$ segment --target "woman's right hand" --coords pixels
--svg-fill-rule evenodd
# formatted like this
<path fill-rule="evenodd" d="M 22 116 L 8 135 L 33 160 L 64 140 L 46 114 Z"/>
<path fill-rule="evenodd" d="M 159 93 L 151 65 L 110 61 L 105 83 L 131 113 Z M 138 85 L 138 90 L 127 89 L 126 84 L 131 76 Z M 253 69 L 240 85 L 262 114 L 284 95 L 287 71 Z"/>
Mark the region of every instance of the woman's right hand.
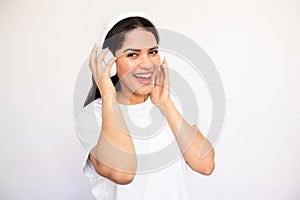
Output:
<path fill-rule="evenodd" d="M 102 50 L 99 56 L 97 56 L 98 52 L 98 46 L 99 45 L 95 44 L 92 50 L 90 55 L 89 66 L 95 81 L 101 94 L 102 98 L 105 96 L 109 96 L 116 93 L 115 88 L 110 78 L 110 70 L 113 65 L 116 59 L 116 57 L 112 58 L 108 63 L 106 66 L 102 66 L 103 60 L 105 56 L 108 52 L 108 48 Z"/>

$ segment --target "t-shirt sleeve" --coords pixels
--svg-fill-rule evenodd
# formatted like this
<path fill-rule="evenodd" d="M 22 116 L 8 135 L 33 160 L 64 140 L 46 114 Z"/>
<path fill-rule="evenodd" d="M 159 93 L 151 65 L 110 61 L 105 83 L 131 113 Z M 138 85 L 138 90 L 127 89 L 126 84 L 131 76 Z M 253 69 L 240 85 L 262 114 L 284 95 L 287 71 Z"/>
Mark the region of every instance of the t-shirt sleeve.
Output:
<path fill-rule="evenodd" d="M 89 148 L 83 170 L 84 175 L 87 177 L 90 183 L 91 187 L 91 191 L 95 198 L 98 199 L 112 200 L 115 199 L 116 184 L 110 180 L 98 174 L 95 169 L 92 163 L 89 159 L 89 153 L 93 147 L 97 144 L 102 124 L 102 103 L 101 99 L 97 99 L 91 103 L 87 109 L 90 114 L 90 121 L 91 119 L 93 121 L 93 125 L 89 124 L 89 125 L 97 127 L 98 128 L 91 129 L 94 131 L 90 131 L 91 136 L 86 138 L 89 140 L 84 142 Z"/>
<path fill-rule="evenodd" d="M 74 115 L 76 126 L 78 137 L 80 139 L 81 143 L 85 149 L 89 152 L 91 151 L 93 147 L 97 144 L 101 128 L 102 116 L 101 108 L 102 110 L 102 104 L 100 99 L 98 99 L 83 108 L 77 113 Z"/>
<path fill-rule="evenodd" d="M 91 131 L 88 132 L 90 133 L 81 133 L 85 135 L 84 139 L 81 136 L 82 143 L 87 150 L 87 156 L 85 164 L 83 168 L 83 172 L 87 177 L 100 176 L 96 171 L 93 166 L 91 161 L 89 159 L 89 155 L 93 147 L 95 147 L 98 141 L 100 135 L 102 123 L 102 103 L 101 99 L 96 99 L 85 108 L 87 114 L 88 112 L 89 114 L 89 118 L 84 119 L 90 121 L 84 125 L 89 126 L 93 126 L 93 128 L 87 127 L 84 128 Z M 90 123 L 91 120 L 94 123 Z"/>
<path fill-rule="evenodd" d="M 96 99 L 91 103 L 90 107 L 87 108 L 91 114 L 92 119 L 93 117 L 93 122 L 94 122 L 93 126 L 97 127 L 91 133 L 90 132 L 91 136 L 88 140 L 89 141 L 85 141 L 85 144 L 87 144 L 88 148 L 87 147 L 88 150 L 86 162 L 83 169 L 84 174 L 88 177 L 98 175 L 100 176 L 95 170 L 93 166 L 91 161 L 89 159 L 89 154 L 94 146 L 96 146 L 97 143 L 101 132 L 102 120 L 102 103 L 101 99 Z"/>
<path fill-rule="evenodd" d="M 83 171 L 85 175 L 88 179 L 91 187 L 91 191 L 96 200 L 115 200 L 116 190 L 116 184 L 110 180 L 98 174 L 95 170 L 93 166 L 91 161 L 87 158 L 86 161 Z"/>

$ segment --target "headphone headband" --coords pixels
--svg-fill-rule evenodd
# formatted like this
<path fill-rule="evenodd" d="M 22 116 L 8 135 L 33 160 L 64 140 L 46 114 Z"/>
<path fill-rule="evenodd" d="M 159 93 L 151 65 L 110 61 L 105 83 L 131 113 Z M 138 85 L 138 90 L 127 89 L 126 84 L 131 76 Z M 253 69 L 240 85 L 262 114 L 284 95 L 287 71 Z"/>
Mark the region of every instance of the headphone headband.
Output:
<path fill-rule="evenodd" d="M 128 12 L 122 13 L 114 17 L 112 20 L 105 24 L 100 35 L 99 41 L 99 45 L 103 45 L 105 38 L 108 33 L 113 27 L 116 24 L 120 21 L 127 18 L 132 17 L 142 17 L 148 20 L 153 24 L 154 24 L 154 19 L 153 21 L 152 17 L 151 17 L 144 13 L 136 11 L 131 11 L 133 12 Z"/>

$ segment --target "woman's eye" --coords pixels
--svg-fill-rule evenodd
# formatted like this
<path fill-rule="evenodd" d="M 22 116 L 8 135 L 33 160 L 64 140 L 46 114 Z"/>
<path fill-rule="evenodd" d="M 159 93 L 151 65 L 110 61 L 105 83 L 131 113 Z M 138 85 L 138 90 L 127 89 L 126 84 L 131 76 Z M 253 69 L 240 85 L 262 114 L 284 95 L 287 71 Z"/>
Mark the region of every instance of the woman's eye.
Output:
<path fill-rule="evenodd" d="M 154 50 L 149 52 L 151 55 L 155 55 L 158 54 L 158 50 Z"/>
<path fill-rule="evenodd" d="M 138 56 L 136 53 L 130 53 L 126 56 L 129 57 L 130 57 L 134 58 Z"/>

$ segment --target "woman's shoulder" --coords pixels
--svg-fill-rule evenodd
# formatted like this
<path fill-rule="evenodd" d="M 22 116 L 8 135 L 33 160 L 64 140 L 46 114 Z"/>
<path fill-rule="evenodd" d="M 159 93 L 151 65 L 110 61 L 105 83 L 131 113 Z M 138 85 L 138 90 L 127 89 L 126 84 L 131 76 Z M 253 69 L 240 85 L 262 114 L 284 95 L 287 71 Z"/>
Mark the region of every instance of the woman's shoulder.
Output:
<path fill-rule="evenodd" d="M 99 98 L 95 99 L 92 103 L 94 107 L 95 108 L 99 108 L 97 107 L 101 108 L 102 106 L 102 98 Z"/>

